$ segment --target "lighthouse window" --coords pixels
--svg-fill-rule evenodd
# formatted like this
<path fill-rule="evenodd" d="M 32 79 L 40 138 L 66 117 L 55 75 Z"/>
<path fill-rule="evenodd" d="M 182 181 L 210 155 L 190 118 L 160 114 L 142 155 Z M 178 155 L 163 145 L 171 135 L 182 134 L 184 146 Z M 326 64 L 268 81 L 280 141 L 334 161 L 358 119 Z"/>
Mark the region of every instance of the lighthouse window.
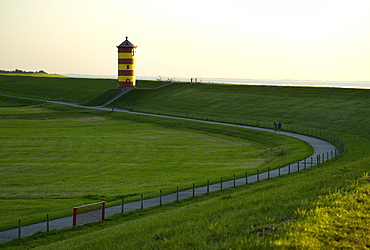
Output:
<path fill-rule="evenodd" d="M 134 50 L 132 48 L 132 56 L 134 56 Z"/>
<path fill-rule="evenodd" d="M 126 69 L 129 69 L 129 65 L 126 65 Z"/>

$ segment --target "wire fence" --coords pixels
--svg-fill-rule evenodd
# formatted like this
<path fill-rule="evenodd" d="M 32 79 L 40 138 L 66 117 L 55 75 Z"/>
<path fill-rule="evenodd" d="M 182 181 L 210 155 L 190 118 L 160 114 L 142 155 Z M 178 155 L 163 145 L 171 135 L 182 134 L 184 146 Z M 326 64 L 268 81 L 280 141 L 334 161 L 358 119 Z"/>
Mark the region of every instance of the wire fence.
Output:
<path fill-rule="evenodd" d="M 115 214 L 120 213 L 157 206 L 161 206 L 168 203 L 179 202 L 180 200 L 192 198 L 209 193 L 252 183 L 304 170 L 310 167 L 316 166 L 332 160 L 340 156 L 344 150 L 344 143 L 340 138 L 332 134 L 316 129 L 305 128 L 301 126 L 286 124 L 283 131 L 287 131 L 306 135 L 328 141 L 334 144 L 336 148 L 332 150 L 311 156 L 302 160 L 283 166 L 278 166 L 275 168 L 268 168 L 267 171 L 261 172 L 258 168 L 254 173 L 246 172 L 242 175 L 229 174 L 230 176 L 219 177 L 219 179 L 207 180 L 202 183 L 193 183 L 186 186 L 169 189 L 143 193 L 125 198 L 122 198 L 119 205 L 115 205 L 111 206 L 107 203 L 105 214 L 107 217 Z M 18 220 L 18 227 L 13 229 L 0 232 L 0 242 L 5 242 L 11 239 L 25 237 L 41 231 L 46 233 L 52 229 L 59 229 L 72 226 L 72 216 L 68 217 L 51 220 L 49 214 L 46 214 L 46 221 L 32 225 L 22 226 L 21 220 Z M 225 117 L 210 115 L 189 113 L 185 113 L 170 111 L 163 111 L 156 109 L 134 108 L 130 107 L 133 111 L 148 113 L 188 118 L 202 120 L 237 124 L 265 128 L 274 128 L 273 123 L 256 120 L 251 120 L 234 117 Z M 26 228 L 26 233 L 22 234 L 22 228 Z"/>
<path fill-rule="evenodd" d="M 135 196 L 131 196 L 128 202 L 126 198 L 122 198 L 121 204 L 105 208 L 105 215 L 108 217 L 119 213 L 123 213 L 140 209 L 144 209 L 157 206 L 161 206 L 169 203 L 178 202 L 181 200 L 192 198 L 210 193 L 253 183 L 258 182 L 272 178 L 301 171 L 314 166 L 319 165 L 337 158 L 341 153 L 339 149 L 335 149 L 327 152 L 315 155 L 285 166 L 272 169 L 268 168 L 266 172 L 260 172 L 258 168 L 254 173 L 245 172 L 243 176 L 234 175 L 227 177 L 220 177 L 218 181 L 214 181 L 208 180 L 203 183 L 197 184 L 193 182 L 191 186 L 177 187 L 172 189 L 162 190 L 155 192 L 142 193 Z M 54 220 L 50 220 L 49 214 L 46 214 L 46 222 L 24 226 L 26 233 L 22 235 L 23 230 L 21 220 L 18 220 L 18 228 L 0 232 L 0 241 L 4 242 L 11 239 L 29 236 L 37 232 L 48 232 L 53 229 L 59 229 L 72 226 L 72 220 L 71 216 Z"/>

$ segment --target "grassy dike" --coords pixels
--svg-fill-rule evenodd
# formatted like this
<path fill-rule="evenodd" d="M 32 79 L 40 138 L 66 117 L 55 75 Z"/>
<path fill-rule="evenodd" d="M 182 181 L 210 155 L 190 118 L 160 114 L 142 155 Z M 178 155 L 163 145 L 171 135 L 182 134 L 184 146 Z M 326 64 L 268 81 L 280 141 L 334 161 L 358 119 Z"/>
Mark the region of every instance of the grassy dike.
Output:
<path fill-rule="evenodd" d="M 279 120 L 285 125 L 298 125 L 332 132 L 343 139 L 346 147 L 345 154 L 339 159 L 305 171 L 271 180 L 199 198 L 194 201 L 187 201 L 169 205 L 160 210 L 152 209 L 134 212 L 127 215 L 118 216 L 113 220 L 59 233 L 53 236 L 31 240 L 23 240 L 5 245 L 23 248 L 40 246 L 40 249 L 77 249 L 94 247 L 116 249 L 154 249 L 158 248 L 171 249 L 196 248 L 206 249 L 225 248 L 340 248 L 365 248 L 369 246 L 369 230 L 367 226 L 370 220 L 367 214 L 369 201 L 369 179 L 367 173 L 370 167 L 369 124 L 370 91 L 349 89 L 251 86 L 239 86 L 196 84 L 176 84 L 160 89 L 139 89 L 132 91 L 112 105 L 130 105 L 136 110 L 152 108 L 159 110 L 227 116 L 266 120 Z"/>
<path fill-rule="evenodd" d="M 78 103 L 85 103 L 90 101 L 97 96 L 110 89 L 116 88 L 116 81 L 109 79 L 86 79 L 82 78 L 54 77 L 31 76 L 23 75 L 15 75 L 17 76 L 0 74 L 0 93 L 2 94 L 15 95 L 34 98 L 46 99 L 56 101 L 60 101 L 60 100 Z"/>
<path fill-rule="evenodd" d="M 310 147 L 301 141 L 283 136 L 221 126 L 209 126 L 199 123 L 101 111 L 97 112 L 83 109 L 46 103 L 37 105 L 1 108 L 0 116 L 2 121 L 0 128 L 2 148 L 0 162 L 2 173 L 2 205 L 0 209 L 2 222 L 0 228 L 14 227 L 15 218 L 19 218 L 26 224 L 36 221 L 43 221 L 47 212 L 53 217 L 70 214 L 72 207 L 104 200 L 109 205 L 118 204 L 123 197 L 127 202 L 139 198 L 139 194 L 145 194 L 145 197 L 157 196 L 160 189 L 165 193 L 173 192 L 177 185 L 181 189 L 190 188 L 192 184 L 205 185 L 208 179 L 211 183 L 218 182 L 220 177 L 231 179 L 233 175 L 244 176 L 246 170 L 255 173 L 257 168 L 261 171 L 304 158 L 311 153 Z"/>

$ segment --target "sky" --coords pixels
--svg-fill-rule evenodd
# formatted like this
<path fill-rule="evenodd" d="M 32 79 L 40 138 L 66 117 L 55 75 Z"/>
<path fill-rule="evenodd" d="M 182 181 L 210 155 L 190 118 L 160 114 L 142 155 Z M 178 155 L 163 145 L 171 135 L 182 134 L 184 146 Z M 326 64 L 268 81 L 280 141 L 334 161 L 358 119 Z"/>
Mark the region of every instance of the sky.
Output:
<path fill-rule="evenodd" d="M 355 81 L 370 81 L 370 0 L 185 0 L 6 0 L 0 0 L 0 69 L 10 70 L 19 69 L 29 71 L 43 70 L 49 73 L 93 75 L 117 75 L 117 47 L 128 35 L 128 40 L 137 46 L 136 53 L 136 76 L 180 78 L 241 78 L 245 79 Z"/>

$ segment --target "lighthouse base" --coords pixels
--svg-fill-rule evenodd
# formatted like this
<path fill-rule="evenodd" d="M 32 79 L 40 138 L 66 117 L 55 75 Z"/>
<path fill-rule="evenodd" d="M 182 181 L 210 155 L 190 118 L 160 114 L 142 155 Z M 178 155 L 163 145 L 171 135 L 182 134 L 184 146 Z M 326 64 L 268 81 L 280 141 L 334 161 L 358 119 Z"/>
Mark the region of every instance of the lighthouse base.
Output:
<path fill-rule="evenodd" d="M 128 81 L 120 82 L 119 80 L 118 84 L 118 88 L 131 87 L 135 87 L 135 82 L 126 82 Z"/>

